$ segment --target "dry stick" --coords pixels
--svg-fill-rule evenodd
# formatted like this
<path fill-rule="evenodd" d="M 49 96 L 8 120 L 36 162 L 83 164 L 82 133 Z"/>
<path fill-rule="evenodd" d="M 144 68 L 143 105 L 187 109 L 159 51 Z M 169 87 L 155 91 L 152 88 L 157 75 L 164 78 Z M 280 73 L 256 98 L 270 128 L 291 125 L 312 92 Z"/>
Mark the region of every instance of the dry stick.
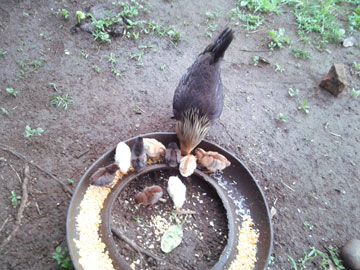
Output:
<path fill-rule="evenodd" d="M 22 185 L 22 196 L 20 206 L 17 213 L 15 227 L 13 231 L 10 234 L 0 245 L 0 249 L 4 248 L 10 241 L 15 234 L 16 234 L 19 229 L 23 215 L 24 210 L 25 210 L 28 199 L 28 187 L 27 187 L 29 180 L 29 168 L 28 164 L 25 164 L 24 175 L 24 177 Z"/>
<path fill-rule="evenodd" d="M 342 136 L 338 134 L 332 132 L 328 130 L 328 122 L 326 122 L 325 125 L 325 130 L 330 134 L 334 136 L 342 138 Z"/>
<path fill-rule="evenodd" d="M 19 181 L 21 185 L 22 181 L 18 173 L 13 166 L 9 163 L 9 165 L 13 171 L 14 171 L 16 175 L 19 180 Z"/>
<path fill-rule="evenodd" d="M 52 178 L 60 184 L 64 192 L 65 192 L 72 196 L 72 192 L 70 188 L 64 183 L 61 181 L 50 172 L 44 169 L 38 165 L 32 162 L 30 162 L 30 164 L 38 169 Z M 12 154 L 25 161 L 27 161 L 27 158 L 23 155 L 14 150 L 13 150 L 2 144 L 0 144 L 2 150 L 9 152 Z"/>
<path fill-rule="evenodd" d="M 173 269 L 182 270 L 174 266 L 162 259 L 144 249 L 140 247 L 133 241 L 125 236 L 124 233 L 113 227 L 111 227 L 111 230 L 113 234 L 124 241 L 128 244 L 135 250 L 140 253 L 147 255 L 147 256 L 152 258 L 159 262 L 162 262 L 166 264 L 171 265 L 172 268 L 170 269 Z"/>

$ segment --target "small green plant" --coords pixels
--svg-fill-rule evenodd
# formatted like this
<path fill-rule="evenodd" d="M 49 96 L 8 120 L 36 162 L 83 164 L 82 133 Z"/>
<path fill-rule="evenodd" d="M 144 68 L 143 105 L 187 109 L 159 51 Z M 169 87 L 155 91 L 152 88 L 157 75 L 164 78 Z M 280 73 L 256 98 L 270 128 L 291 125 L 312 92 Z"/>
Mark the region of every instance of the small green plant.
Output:
<path fill-rule="evenodd" d="M 268 45 L 271 50 L 272 50 L 277 47 L 280 48 L 284 48 L 286 44 L 289 45 L 290 43 L 291 42 L 289 37 L 285 37 L 285 29 L 280 27 L 278 31 L 274 30 L 269 30 L 268 32 L 271 38 L 271 41 Z"/>
<path fill-rule="evenodd" d="M 238 8 L 237 8 L 230 10 L 230 19 L 233 20 L 237 19 L 243 23 L 241 26 L 245 27 L 248 31 L 252 31 L 257 29 L 262 25 L 264 21 L 264 17 L 260 15 L 250 14 L 252 13 L 246 13 Z"/>
<path fill-rule="evenodd" d="M 64 269 L 68 269 L 69 270 L 73 269 L 73 267 L 69 253 L 67 248 L 62 249 L 61 246 L 57 246 L 55 250 L 56 251 L 52 253 L 52 258 L 55 259 L 58 266 Z"/>
<path fill-rule="evenodd" d="M 86 16 L 84 12 L 80 11 L 76 11 L 77 22 L 80 23 L 81 21 L 82 20 L 86 18 Z"/>
<path fill-rule="evenodd" d="M 310 110 L 310 107 L 306 104 L 308 104 L 308 100 L 306 98 L 304 101 L 303 99 L 302 105 L 297 108 L 301 110 L 302 110 L 307 114 L 309 114 Z"/>
<path fill-rule="evenodd" d="M 69 19 L 69 15 L 70 17 L 69 12 L 67 9 L 62 9 L 61 12 L 61 14 L 66 20 Z"/>
<path fill-rule="evenodd" d="M 23 17 L 29 17 L 30 16 L 29 13 L 23 12 Z"/>
<path fill-rule="evenodd" d="M 253 56 L 253 65 L 256 66 L 259 64 L 260 57 L 258 56 Z"/>
<path fill-rule="evenodd" d="M 134 217 L 134 218 L 136 222 L 136 223 L 141 224 L 142 220 L 143 219 L 139 216 L 138 216 Z"/>
<path fill-rule="evenodd" d="M 35 68 L 38 68 L 42 66 L 42 62 L 38 60 L 34 60 L 30 65 L 31 65 Z"/>
<path fill-rule="evenodd" d="M 301 58 L 306 59 L 310 58 L 310 52 L 305 51 L 297 48 L 294 48 L 293 51 L 295 58 Z"/>
<path fill-rule="evenodd" d="M 45 131 L 42 128 L 32 129 L 31 128 L 29 125 L 27 125 L 25 131 L 25 137 L 37 136 L 41 136 L 41 134 Z"/>
<path fill-rule="evenodd" d="M 80 50 L 80 52 L 81 56 L 83 56 L 86 60 L 88 58 L 89 54 L 84 50 Z"/>
<path fill-rule="evenodd" d="M 118 61 L 115 54 L 111 53 L 107 56 L 106 57 L 111 64 L 116 64 Z"/>
<path fill-rule="evenodd" d="M 21 196 L 17 195 L 15 191 L 13 191 L 15 190 L 11 191 L 11 198 L 10 196 L 12 206 L 14 207 L 12 208 L 16 208 L 18 205 L 20 199 L 21 201 Z"/>
<path fill-rule="evenodd" d="M 68 180 L 67 178 L 67 181 L 69 185 L 73 185 L 74 181 L 74 180 L 69 178 Z"/>
<path fill-rule="evenodd" d="M 273 12 L 277 14 L 279 14 L 283 11 L 281 11 L 281 6 L 283 5 L 284 1 L 280 0 L 238 0 L 237 5 L 240 8 L 247 7 L 247 8 L 255 13 L 258 12 Z"/>
<path fill-rule="evenodd" d="M 286 117 L 286 115 L 282 113 L 278 113 L 276 117 L 276 120 L 284 122 L 287 122 Z"/>
<path fill-rule="evenodd" d="M 281 73 L 285 72 L 285 68 L 281 66 L 277 63 L 273 64 L 275 65 L 275 72 L 281 72 Z"/>
<path fill-rule="evenodd" d="M 299 95 L 299 89 L 297 89 L 289 88 L 288 93 L 290 97 L 294 97 Z"/>
<path fill-rule="evenodd" d="M 351 97 L 356 98 L 360 95 L 360 90 L 356 90 L 353 88 L 352 87 L 351 96 Z"/>
<path fill-rule="evenodd" d="M 345 33 L 345 30 L 341 28 L 339 23 L 336 18 L 338 13 L 337 11 L 339 7 L 335 4 L 339 1 L 333 0 L 327 0 L 325 1 L 301 1 L 295 2 L 295 9 L 294 13 L 297 21 L 299 34 L 303 35 L 305 33 L 319 33 L 321 36 L 321 43 L 334 42 L 338 42 Z"/>
<path fill-rule="evenodd" d="M 360 63 L 359 63 L 355 61 L 353 64 L 355 72 L 355 75 L 356 73 L 359 77 L 360 75 Z"/>
<path fill-rule="evenodd" d="M 102 72 L 101 71 L 101 68 L 99 66 L 95 65 L 91 68 L 94 68 L 92 69 L 98 73 Z"/>
<path fill-rule="evenodd" d="M 55 83 L 50 82 L 50 83 L 47 84 L 52 87 L 54 87 L 52 88 L 56 91 L 58 91 L 57 87 Z"/>
<path fill-rule="evenodd" d="M 71 106 L 73 104 L 73 100 L 72 99 L 69 95 L 70 94 L 65 94 L 61 96 L 53 96 L 52 100 L 50 102 L 51 105 L 55 105 L 57 107 L 63 106 L 64 110 L 67 110 L 69 106 Z"/>
<path fill-rule="evenodd" d="M 6 88 L 6 91 L 11 95 L 15 97 L 17 96 L 18 92 L 19 91 L 16 91 L 12 88 Z"/>
<path fill-rule="evenodd" d="M 6 108 L 1 108 L 2 114 L 7 115 L 9 114 Z"/>
<path fill-rule="evenodd" d="M 3 56 L 7 54 L 7 51 L 0 49 L 0 56 Z"/>
<path fill-rule="evenodd" d="M 164 71 L 167 65 L 165 64 L 160 64 L 159 67 L 160 70 L 163 71 Z"/>

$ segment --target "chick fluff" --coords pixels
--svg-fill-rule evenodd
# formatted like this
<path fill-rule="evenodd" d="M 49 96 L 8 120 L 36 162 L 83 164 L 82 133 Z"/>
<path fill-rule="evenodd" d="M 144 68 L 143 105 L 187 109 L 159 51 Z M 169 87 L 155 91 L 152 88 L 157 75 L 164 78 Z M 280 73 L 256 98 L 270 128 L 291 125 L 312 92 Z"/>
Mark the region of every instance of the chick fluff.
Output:
<path fill-rule="evenodd" d="M 126 143 L 122 142 L 121 142 L 117 145 L 115 155 L 115 161 L 118 165 L 120 169 L 121 173 L 127 173 L 131 166 L 131 152 L 130 148 Z"/>
<path fill-rule="evenodd" d="M 131 161 L 132 165 L 137 172 L 140 172 L 146 165 L 147 160 L 146 151 L 145 153 L 143 138 L 141 137 L 137 137 L 136 141 L 132 148 L 131 155 Z"/>
<path fill-rule="evenodd" d="M 168 181 L 168 185 L 167 189 L 168 193 L 172 200 L 176 209 L 176 210 L 180 210 L 184 204 L 186 199 L 186 188 L 185 186 L 179 178 L 180 177 L 175 176 L 171 176 Z"/>
<path fill-rule="evenodd" d="M 166 148 L 165 159 L 166 163 L 171 167 L 175 167 L 180 163 L 181 157 L 181 152 L 176 142 L 170 142 L 168 145 L 167 150 Z"/>
<path fill-rule="evenodd" d="M 189 154 L 189 155 L 182 157 L 182 160 L 181 158 L 179 169 L 182 176 L 187 177 L 193 174 L 197 166 L 196 161 L 196 159 L 194 155 Z"/>
<path fill-rule="evenodd" d="M 141 204 L 146 206 L 149 205 L 153 205 L 159 201 L 163 194 L 163 191 L 161 187 L 157 185 L 152 185 L 154 186 L 145 187 L 142 192 L 137 193 L 135 196 L 135 202 L 137 205 Z"/>
<path fill-rule="evenodd" d="M 151 138 L 145 138 L 143 139 L 145 151 L 149 158 L 160 158 L 161 155 L 165 155 L 166 148 L 165 147 L 163 144 L 155 139 Z"/>
<path fill-rule="evenodd" d="M 100 186 L 107 186 L 111 183 L 113 182 L 116 171 L 119 169 L 118 164 L 117 166 L 116 162 L 105 167 L 100 168 L 94 172 L 90 178 L 90 182 L 95 185 Z"/>
<path fill-rule="evenodd" d="M 206 168 L 207 168 L 208 172 L 214 172 L 218 170 L 222 170 L 231 165 L 231 163 L 226 157 L 222 155 L 217 152 L 210 151 L 206 152 L 201 148 L 197 148 L 195 151 L 196 156 L 200 164 Z"/>

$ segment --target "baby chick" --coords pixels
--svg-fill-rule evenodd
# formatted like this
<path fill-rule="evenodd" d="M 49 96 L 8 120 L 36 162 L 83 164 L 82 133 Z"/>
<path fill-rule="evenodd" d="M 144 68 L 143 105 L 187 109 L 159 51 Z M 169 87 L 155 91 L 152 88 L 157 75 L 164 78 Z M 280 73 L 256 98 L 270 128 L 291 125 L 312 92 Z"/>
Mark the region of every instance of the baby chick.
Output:
<path fill-rule="evenodd" d="M 168 185 L 167 189 L 168 193 L 172 200 L 176 209 L 176 210 L 180 210 L 184 204 L 186 199 L 186 188 L 185 186 L 179 178 L 180 177 L 175 176 L 171 176 L 168 181 Z"/>
<path fill-rule="evenodd" d="M 197 165 L 196 163 L 196 159 L 194 155 L 189 154 L 189 155 L 182 157 L 182 160 L 181 158 L 179 169 L 182 176 L 187 177 L 193 174 L 195 170 Z"/>
<path fill-rule="evenodd" d="M 176 167 L 180 162 L 181 158 L 181 152 L 178 146 L 175 142 L 170 142 L 168 145 L 167 150 L 166 148 L 165 159 L 167 164 L 172 167 Z"/>
<path fill-rule="evenodd" d="M 231 165 L 230 161 L 226 159 L 227 158 L 217 152 L 207 151 L 209 152 L 207 152 L 200 148 L 197 148 L 195 151 L 197 158 L 202 166 L 203 166 L 207 169 L 209 173 L 215 172 L 217 170 L 222 170 Z"/>
<path fill-rule="evenodd" d="M 163 191 L 161 187 L 156 185 L 152 185 L 154 186 L 146 187 L 144 188 L 142 192 L 137 193 L 135 196 L 135 202 L 138 206 L 139 205 L 141 204 L 146 206 L 149 205 L 153 205 L 159 201 L 163 194 Z"/>
<path fill-rule="evenodd" d="M 158 159 L 162 156 L 160 155 L 165 155 L 166 148 L 165 147 L 163 144 L 155 139 L 151 138 L 144 138 L 143 140 L 146 153 L 150 158 Z"/>
<path fill-rule="evenodd" d="M 121 173 L 127 173 L 131 166 L 131 152 L 130 148 L 126 143 L 122 142 L 121 142 L 117 145 L 115 155 L 115 161 L 118 165 L 120 169 Z"/>
<path fill-rule="evenodd" d="M 116 171 L 120 168 L 119 167 L 116 163 L 114 163 L 104 167 L 100 168 L 94 172 L 90 178 L 90 182 L 95 185 L 100 186 L 107 186 L 111 183 L 113 182 Z"/>
<path fill-rule="evenodd" d="M 131 159 L 132 165 L 137 172 L 141 171 L 144 168 L 146 164 L 147 158 L 144 146 L 144 142 L 142 137 L 137 137 L 136 141 L 132 148 L 131 157 Z"/>

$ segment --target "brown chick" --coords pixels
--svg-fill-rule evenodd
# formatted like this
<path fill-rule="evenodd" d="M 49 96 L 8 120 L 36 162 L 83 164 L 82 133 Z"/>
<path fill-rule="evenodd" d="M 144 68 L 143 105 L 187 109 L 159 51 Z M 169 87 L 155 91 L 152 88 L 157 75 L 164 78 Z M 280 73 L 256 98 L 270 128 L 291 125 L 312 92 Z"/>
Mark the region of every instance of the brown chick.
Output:
<path fill-rule="evenodd" d="M 90 178 L 90 182 L 95 185 L 100 186 L 107 186 L 113 182 L 115 174 L 118 169 L 119 171 L 119 166 L 115 163 L 114 163 L 104 167 L 100 168 L 94 172 Z"/>
<path fill-rule="evenodd" d="M 146 153 L 149 158 L 158 159 L 162 156 L 160 155 L 165 155 L 166 148 L 165 147 L 163 144 L 155 139 L 151 138 L 144 138 L 143 140 Z"/>
<path fill-rule="evenodd" d="M 161 187 L 156 185 L 152 185 L 154 186 L 146 187 L 144 188 L 142 192 L 137 193 L 135 196 L 135 202 L 138 206 L 139 205 L 141 204 L 146 206 L 150 205 L 153 205 L 159 201 L 163 194 L 163 191 Z"/>
<path fill-rule="evenodd" d="M 195 151 L 196 156 L 200 164 L 205 167 L 208 171 L 210 173 L 214 172 L 217 170 L 222 170 L 231 165 L 230 161 L 229 161 L 222 155 L 216 152 L 209 151 L 207 152 L 200 148 L 197 148 Z"/>

